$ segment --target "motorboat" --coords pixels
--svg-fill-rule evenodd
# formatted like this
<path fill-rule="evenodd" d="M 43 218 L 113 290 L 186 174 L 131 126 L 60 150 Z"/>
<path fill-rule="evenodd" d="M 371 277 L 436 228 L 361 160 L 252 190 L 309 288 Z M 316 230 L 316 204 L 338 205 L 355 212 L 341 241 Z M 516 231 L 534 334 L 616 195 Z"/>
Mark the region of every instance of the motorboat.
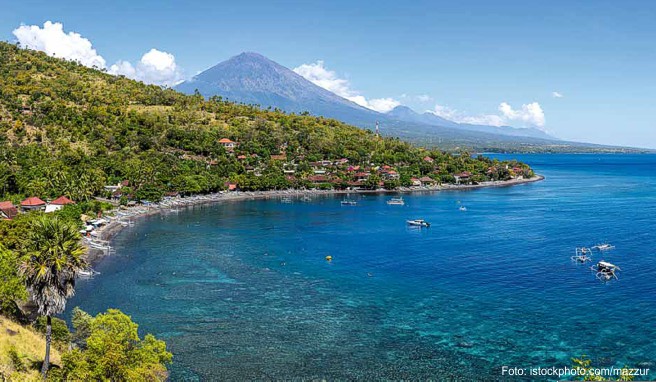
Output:
<path fill-rule="evenodd" d="M 397 197 L 399 198 L 392 198 L 389 200 L 387 202 L 388 205 L 401 205 L 401 206 L 405 205 L 405 203 L 402 197 Z"/>
<path fill-rule="evenodd" d="M 341 203 L 342 206 L 356 206 L 357 204 L 357 202 L 352 200 L 348 200 L 348 199 L 346 200 L 342 200 Z"/>
<path fill-rule="evenodd" d="M 430 227 L 430 223 L 429 223 L 422 219 L 415 219 L 413 220 L 407 220 L 407 224 L 412 226 L 429 227 Z"/>

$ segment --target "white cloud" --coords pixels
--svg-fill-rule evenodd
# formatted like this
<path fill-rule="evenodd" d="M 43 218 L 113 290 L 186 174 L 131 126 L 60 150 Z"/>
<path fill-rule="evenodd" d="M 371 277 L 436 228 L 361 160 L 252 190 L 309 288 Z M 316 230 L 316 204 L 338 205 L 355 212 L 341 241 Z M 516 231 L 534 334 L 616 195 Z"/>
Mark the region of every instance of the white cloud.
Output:
<path fill-rule="evenodd" d="M 536 102 L 522 105 L 520 109 L 516 110 L 512 108 L 513 107 L 504 101 L 498 108 L 500 114 L 485 114 L 472 116 L 447 106 L 439 105 L 435 105 L 434 109 L 427 111 L 443 118 L 459 123 L 476 124 L 496 126 L 501 126 L 509 124 L 513 122 L 521 122 L 521 125 L 543 128 L 546 122 L 544 113 L 540 105 Z"/>
<path fill-rule="evenodd" d="M 303 64 L 293 69 L 298 74 L 310 81 L 316 85 L 321 87 L 351 101 L 361 106 L 383 113 L 387 112 L 400 105 L 400 102 L 392 98 L 388 98 L 368 99 L 358 92 L 353 90 L 348 80 L 341 78 L 333 71 L 326 69 L 323 61 L 319 60 L 317 62 L 309 64 Z"/>
<path fill-rule="evenodd" d="M 562 98 L 565 96 L 562 93 L 555 91 L 552 92 L 552 97 L 555 98 Z"/>
<path fill-rule="evenodd" d="M 93 67 L 104 68 L 106 64 L 105 59 L 96 52 L 92 45 L 91 41 L 74 32 L 65 33 L 62 24 L 57 22 L 46 21 L 41 29 L 38 25 L 22 25 L 14 30 L 13 33 L 22 47 L 45 52 L 49 55 L 76 61 L 88 67 Z"/>
<path fill-rule="evenodd" d="M 427 95 L 418 95 L 417 98 L 420 102 L 428 102 L 433 100 L 433 98 L 431 96 Z"/>
<path fill-rule="evenodd" d="M 14 30 L 13 33 L 22 47 L 42 51 L 51 56 L 76 61 L 88 67 L 95 67 L 99 69 L 106 69 L 106 60 L 94 49 L 90 40 L 75 32 L 64 32 L 63 23 L 46 21 L 42 28 L 37 25 L 22 25 Z M 120 74 L 130 78 L 142 81 L 149 84 L 166 85 L 174 85 L 183 79 L 182 72 L 175 62 L 175 58 L 172 54 L 153 49 L 143 55 L 136 66 L 127 61 L 119 60 L 109 68 L 109 73 L 116 75 Z"/>
<path fill-rule="evenodd" d="M 539 127 L 543 127 L 545 124 L 545 115 L 539 103 L 535 102 L 527 104 L 523 104 L 519 110 L 514 110 L 508 103 L 504 102 L 499 105 L 499 110 L 506 119 L 513 121 L 520 121 Z"/>
<path fill-rule="evenodd" d="M 108 69 L 109 74 L 121 75 L 142 81 L 146 83 L 171 86 L 183 81 L 183 75 L 176 63 L 174 55 L 153 48 L 143 56 L 137 64 L 133 66 L 130 62 L 124 61 L 119 61 Z"/>

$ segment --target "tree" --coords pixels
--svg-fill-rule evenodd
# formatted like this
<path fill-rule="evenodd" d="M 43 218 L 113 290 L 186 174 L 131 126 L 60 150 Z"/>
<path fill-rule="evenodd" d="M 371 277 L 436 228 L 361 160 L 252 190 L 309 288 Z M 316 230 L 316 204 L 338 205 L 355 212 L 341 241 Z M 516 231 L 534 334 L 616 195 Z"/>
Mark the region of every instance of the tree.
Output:
<path fill-rule="evenodd" d="M 167 376 L 166 365 L 172 361 L 172 354 L 166 350 L 166 344 L 148 333 L 143 340 L 138 337 L 138 325 L 132 321 L 130 317 L 116 309 L 110 309 L 105 313 L 98 314 L 96 317 L 92 317 L 77 308 L 76 320 L 80 326 L 75 325 L 77 330 L 74 336 L 86 342 L 86 350 L 75 350 L 66 354 L 63 358 L 63 374 L 64 380 L 81 380 L 138 381 L 164 381 Z M 82 329 L 85 333 L 76 333 Z"/>
<path fill-rule="evenodd" d="M 39 216 L 31 222 L 27 240 L 26 257 L 19 266 L 20 274 L 24 277 L 27 289 L 38 308 L 38 313 L 47 318 L 46 331 L 46 349 L 42 372 L 46 376 L 49 366 L 50 347 L 52 339 L 52 316 L 64 311 L 67 299 L 74 294 L 75 281 L 77 273 L 85 268 L 86 264 L 82 256 L 86 252 L 79 242 L 79 235 L 76 226 L 57 217 Z"/>
<path fill-rule="evenodd" d="M 0 312 L 14 312 L 16 309 L 15 301 L 26 298 L 27 296 L 23 281 L 17 271 L 18 259 L 16 253 L 6 249 L 0 244 Z"/>

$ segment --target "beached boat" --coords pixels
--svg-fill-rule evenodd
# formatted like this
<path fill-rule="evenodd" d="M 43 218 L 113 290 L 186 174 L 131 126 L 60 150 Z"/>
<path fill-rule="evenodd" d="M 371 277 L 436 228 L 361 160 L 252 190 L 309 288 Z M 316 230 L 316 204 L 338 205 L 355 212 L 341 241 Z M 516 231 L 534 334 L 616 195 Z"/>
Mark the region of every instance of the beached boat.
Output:
<path fill-rule="evenodd" d="M 412 226 L 429 227 L 430 227 L 430 223 L 429 223 L 422 219 L 415 219 L 413 220 L 407 220 L 407 224 Z"/>
<path fill-rule="evenodd" d="M 357 204 L 357 202 L 352 200 L 348 200 L 348 199 L 346 200 L 342 200 L 341 203 L 342 206 L 356 206 Z"/>
<path fill-rule="evenodd" d="M 387 204 L 390 205 L 399 205 L 403 206 L 405 203 L 402 197 L 398 197 L 400 198 L 392 198 L 387 201 Z"/>

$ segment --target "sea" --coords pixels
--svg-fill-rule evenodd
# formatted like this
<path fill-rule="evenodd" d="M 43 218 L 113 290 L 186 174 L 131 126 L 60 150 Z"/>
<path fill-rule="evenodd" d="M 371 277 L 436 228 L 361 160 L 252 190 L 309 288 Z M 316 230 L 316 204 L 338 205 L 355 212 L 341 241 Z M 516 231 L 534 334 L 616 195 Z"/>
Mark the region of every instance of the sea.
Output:
<path fill-rule="evenodd" d="M 117 235 L 113 241 L 116 253 L 97 264 L 98 276 L 78 283 L 76 296 L 68 302 L 68 309 L 78 306 L 93 315 L 117 307 L 139 324 L 140 335 L 151 333 L 165 341 L 174 358 L 169 368 L 171 381 L 300 380 L 559 380 L 547 371 L 572 367 L 572 358 L 586 357 L 599 369 L 628 367 L 651 371 L 635 380 L 656 379 L 656 155 L 536 154 L 532 155 L 491 155 L 500 159 L 516 158 L 530 164 L 545 180 L 509 187 L 403 194 L 405 206 L 387 205 L 393 194 L 360 194 L 325 196 L 285 203 L 278 199 L 229 202 L 191 207 L 180 211 L 143 218 Z M 613 250 L 593 252 L 593 262 L 582 264 L 571 261 L 576 248 L 604 243 L 614 245 Z M 602 259 L 620 267 L 615 280 L 599 281 L 590 267 Z M 420 218 L 432 223 L 428 229 L 409 226 L 405 221 Z M 347 197 L 358 202 L 356 206 L 343 206 L 339 202 Z"/>

